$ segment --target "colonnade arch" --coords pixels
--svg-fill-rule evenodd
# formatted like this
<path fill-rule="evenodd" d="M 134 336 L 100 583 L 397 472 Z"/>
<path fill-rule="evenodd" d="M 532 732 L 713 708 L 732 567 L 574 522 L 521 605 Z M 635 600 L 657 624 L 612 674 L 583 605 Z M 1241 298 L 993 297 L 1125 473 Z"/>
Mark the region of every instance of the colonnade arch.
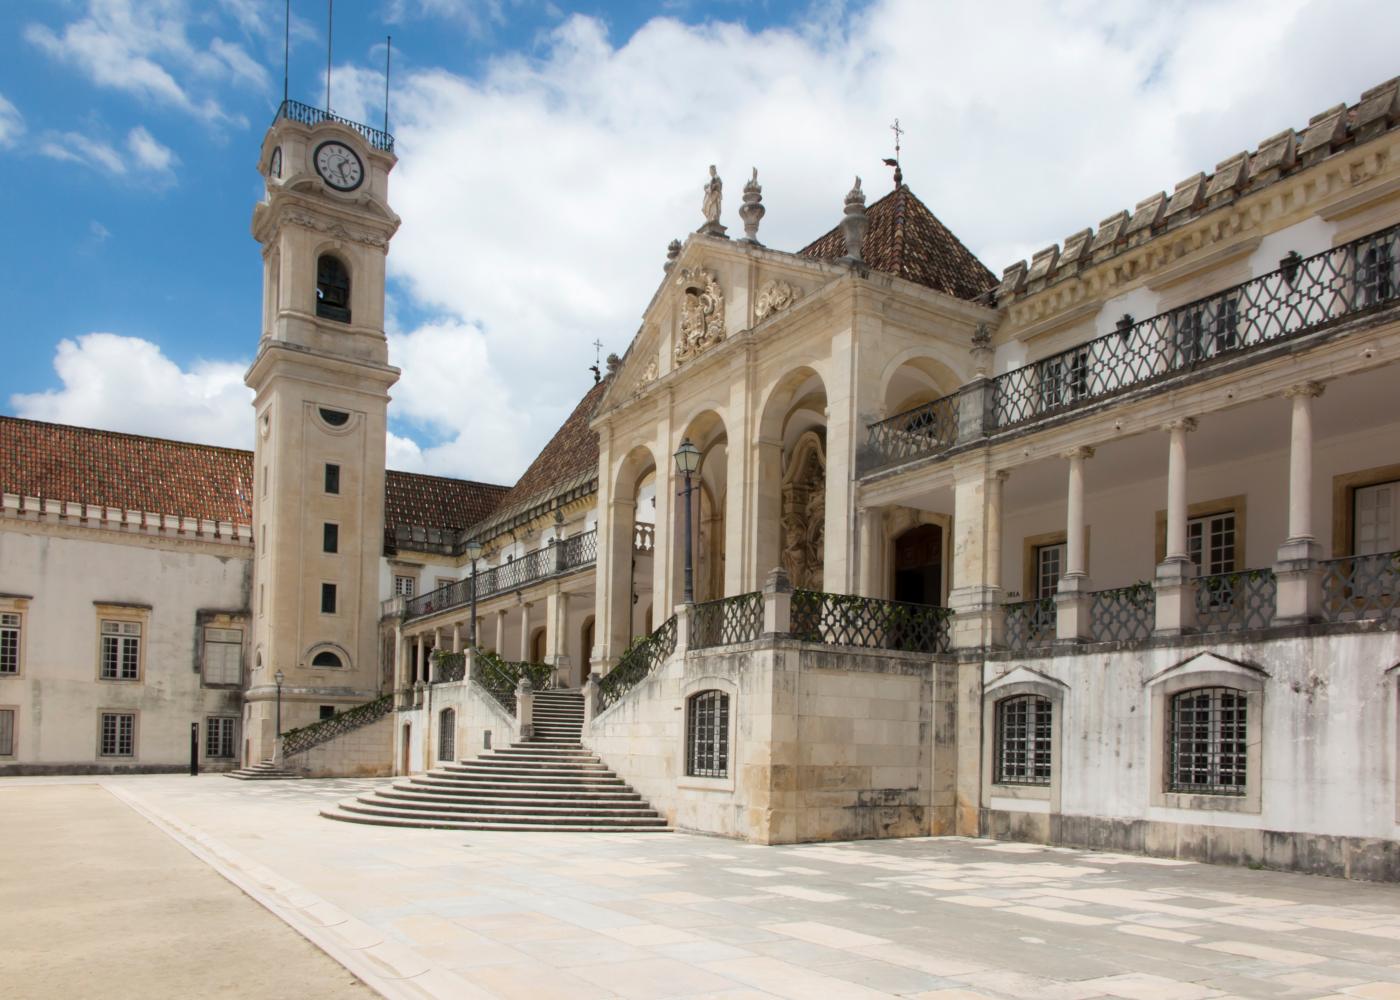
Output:
<path fill-rule="evenodd" d="M 827 390 L 824 380 L 814 369 L 804 366 L 792 370 L 776 382 L 763 404 L 754 448 L 755 492 L 755 576 L 759 581 L 775 566 L 783 566 L 795 586 L 823 589 L 826 539 Z"/>
<path fill-rule="evenodd" d="M 723 419 L 714 409 L 707 409 L 691 417 L 679 440 L 689 439 L 700 452 L 700 468 L 692 475 L 691 516 L 691 538 L 695 601 L 706 601 L 724 596 L 726 552 L 725 533 L 728 492 L 728 462 L 729 434 Z M 672 530 L 669 534 L 674 546 L 672 593 L 678 595 L 684 594 L 685 512 L 684 483 L 679 474 L 674 473 L 676 495 Z"/>

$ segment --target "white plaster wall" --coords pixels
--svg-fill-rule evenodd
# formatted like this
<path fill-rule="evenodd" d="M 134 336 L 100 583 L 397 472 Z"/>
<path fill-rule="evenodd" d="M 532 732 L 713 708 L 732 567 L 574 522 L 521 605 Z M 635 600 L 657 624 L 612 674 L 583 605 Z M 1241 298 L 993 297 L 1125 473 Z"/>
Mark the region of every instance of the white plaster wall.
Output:
<path fill-rule="evenodd" d="M 18 708 L 16 758 L 0 760 L 0 768 L 10 764 L 97 767 L 176 767 L 188 764 L 189 723 L 199 722 L 201 759 L 206 715 L 242 716 L 242 696 L 239 690 L 203 687 L 196 659 L 196 612 L 203 609 L 247 612 L 252 547 L 215 547 L 171 539 L 127 538 L 108 540 L 96 531 L 43 527 L 7 521 L 0 528 L 0 593 L 31 596 L 24 622 L 24 657 L 20 677 L 0 677 L 0 705 Z M 140 682 L 99 680 L 99 622 L 95 601 L 149 605 L 151 609 L 143 632 L 144 666 Z M 138 712 L 136 744 L 133 757 L 102 758 L 97 755 L 100 711 Z M 245 676 L 251 654 L 250 636 L 245 626 L 243 657 Z"/>
<path fill-rule="evenodd" d="M 1265 236 L 1249 258 L 1250 275 L 1255 277 L 1278 270 L 1280 259 L 1291 251 L 1296 251 L 1301 257 L 1309 257 L 1332 247 L 1338 227 L 1336 223 L 1314 216 Z"/>

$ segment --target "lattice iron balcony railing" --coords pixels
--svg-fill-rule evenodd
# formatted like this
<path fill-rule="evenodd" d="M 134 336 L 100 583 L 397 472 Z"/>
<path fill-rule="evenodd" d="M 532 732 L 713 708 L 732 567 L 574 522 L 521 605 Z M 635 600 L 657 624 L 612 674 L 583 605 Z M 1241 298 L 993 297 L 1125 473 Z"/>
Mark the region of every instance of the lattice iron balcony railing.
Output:
<path fill-rule="evenodd" d="M 757 639 L 762 631 L 764 611 L 763 593 L 753 592 L 692 605 L 690 612 L 690 625 L 689 638 L 690 648 L 706 648 L 752 641 Z"/>
<path fill-rule="evenodd" d="M 392 153 L 394 149 L 394 137 L 389 133 L 339 116 L 322 109 L 312 107 L 296 101 L 284 100 L 280 106 L 274 120 L 284 119 L 311 126 L 327 121 L 335 122 L 351 129 L 367 140 L 373 148 Z"/>
<path fill-rule="evenodd" d="M 677 640 L 677 622 L 674 614 L 649 635 L 635 640 L 622 655 L 617 664 L 599 680 L 599 696 L 602 709 L 611 706 L 675 652 Z"/>
<path fill-rule="evenodd" d="M 1400 550 L 1381 554 L 1353 556 L 1324 561 L 1322 565 L 1322 611 L 1324 620 L 1331 622 L 1356 621 L 1368 619 L 1381 619 L 1400 625 Z"/>
<path fill-rule="evenodd" d="M 1047 597 L 1028 601 L 1008 603 L 1003 606 L 1005 617 L 1005 632 L 1008 649 L 1019 652 L 1025 651 L 1038 644 L 1054 640 L 1057 628 L 1057 612 L 1053 598 Z"/>
<path fill-rule="evenodd" d="M 791 634 L 798 640 L 832 645 L 874 648 L 923 653 L 941 653 L 949 651 L 951 611 L 942 607 L 804 590 L 798 590 L 793 593 L 791 609 Z"/>
<path fill-rule="evenodd" d="M 987 435 L 1067 412 L 1119 393 L 1211 365 L 1400 302 L 1400 226 L 1393 226 L 1309 257 L 1287 259 L 1277 270 L 1137 323 L 1125 316 L 1115 331 L 995 377 L 985 415 L 972 414 Z M 869 466 L 882 467 L 939 454 L 959 442 L 963 389 L 941 399 L 871 425 L 868 430 Z"/>
<path fill-rule="evenodd" d="M 554 686 L 555 672 L 551 665 L 519 661 L 506 661 L 488 653 L 484 654 L 479 653 L 475 658 L 471 679 L 486 690 L 508 713 L 515 715 L 517 710 L 516 691 L 522 677 L 528 678 L 534 690 L 544 690 Z M 465 654 L 448 654 L 448 656 L 461 656 L 465 660 Z"/>
<path fill-rule="evenodd" d="M 1263 569 L 1202 576 L 1196 582 L 1197 629 L 1204 633 L 1270 628 L 1276 609 L 1277 583 L 1272 570 Z"/>
<path fill-rule="evenodd" d="M 1150 584 L 1140 583 L 1129 586 L 1090 593 L 1089 621 L 1092 641 L 1098 642 L 1115 641 L 1143 641 L 1150 637 L 1155 627 L 1155 591 Z"/>
<path fill-rule="evenodd" d="M 394 695 L 388 694 L 375 700 L 355 707 L 305 727 L 288 731 L 281 736 L 283 758 L 301 753 L 331 740 L 343 734 L 361 728 L 374 722 L 393 711 L 394 707 Z"/>
<path fill-rule="evenodd" d="M 511 562 L 479 572 L 475 575 L 405 601 L 405 619 L 412 619 L 467 605 L 471 602 L 473 579 L 477 588 L 476 601 L 557 575 L 593 565 L 597 558 L 597 534 L 594 530 L 554 542 Z"/>

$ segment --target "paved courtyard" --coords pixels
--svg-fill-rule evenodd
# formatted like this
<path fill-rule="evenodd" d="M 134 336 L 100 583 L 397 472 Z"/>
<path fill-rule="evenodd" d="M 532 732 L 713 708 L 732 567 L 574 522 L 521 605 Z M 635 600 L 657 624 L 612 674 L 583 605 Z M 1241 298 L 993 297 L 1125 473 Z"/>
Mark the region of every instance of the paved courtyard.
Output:
<path fill-rule="evenodd" d="M 317 817 L 317 809 L 377 781 L 313 781 L 257 784 L 173 775 L 67 780 L 96 783 L 185 846 L 385 995 L 475 998 L 801 998 L 807 1000 L 874 997 L 1189 1000 L 1232 997 L 1400 999 L 1400 887 L 1081 851 L 955 839 L 928 839 L 766 848 L 684 834 L 574 835 L 395 830 L 336 823 Z M 41 780 L 0 780 L 0 810 L 35 808 L 14 789 L 42 787 Z M 74 963 L 109 961 L 80 940 L 65 952 Z M 347 997 L 360 987 L 338 979 Z"/>

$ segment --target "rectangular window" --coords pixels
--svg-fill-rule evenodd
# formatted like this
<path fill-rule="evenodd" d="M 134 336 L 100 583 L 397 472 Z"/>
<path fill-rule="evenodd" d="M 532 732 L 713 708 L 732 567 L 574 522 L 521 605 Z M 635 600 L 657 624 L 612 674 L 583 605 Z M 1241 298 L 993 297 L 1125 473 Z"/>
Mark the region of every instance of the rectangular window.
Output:
<path fill-rule="evenodd" d="M 14 756 L 15 714 L 15 709 L 0 709 L 0 757 Z"/>
<path fill-rule="evenodd" d="M 233 759 L 236 754 L 236 717 L 206 717 L 205 757 L 209 759 Z"/>
<path fill-rule="evenodd" d="M 1392 242 L 1378 242 L 1360 253 L 1360 264 L 1358 275 L 1361 294 L 1360 305 L 1364 307 L 1383 303 L 1395 296 L 1397 287 L 1397 272 L 1395 246 Z"/>
<path fill-rule="evenodd" d="M 101 679 L 134 680 L 139 679 L 141 633 L 142 625 L 137 622 L 102 620 L 101 625 Z"/>
<path fill-rule="evenodd" d="M 1236 572 L 1236 516 L 1234 511 L 1224 511 L 1219 513 L 1189 520 L 1187 526 L 1188 553 L 1201 575 L 1208 575 L 1232 573 Z"/>
<path fill-rule="evenodd" d="M 394 578 L 394 595 L 409 598 L 414 597 L 415 587 L 415 577 L 408 575 L 396 575 Z"/>
<path fill-rule="evenodd" d="M 0 613 L 0 675 L 11 675 L 18 674 L 20 669 L 19 655 L 20 645 L 21 621 L 19 613 Z"/>
<path fill-rule="evenodd" d="M 1044 412 L 1065 405 L 1071 404 L 1087 395 L 1089 390 L 1090 357 L 1088 348 L 1082 348 L 1049 358 L 1042 362 L 1040 375 L 1041 407 Z"/>
<path fill-rule="evenodd" d="M 339 494 L 340 490 L 340 465 L 328 463 L 325 465 L 324 480 L 324 492 L 328 494 Z"/>
<path fill-rule="evenodd" d="M 457 582 L 455 578 L 447 577 L 437 577 L 435 583 L 435 588 L 440 589 L 453 585 Z"/>
<path fill-rule="evenodd" d="M 336 611 L 336 585 L 331 583 L 323 583 L 321 586 L 321 612 L 325 614 L 334 614 Z"/>
<path fill-rule="evenodd" d="M 686 755 L 686 774 L 691 776 L 724 778 L 728 776 L 729 745 L 728 740 L 729 696 L 719 690 L 707 690 L 692 696 L 687 704 Z"/>
<path fill-rule="evenodd" d="M 1171 791 L 1213 794 L 1244 795 L 1246 788 L 1247 766 L 1247 695 L 1245 691 L 1223 687 L 1191 689 L 1172 698 L 1169 738 L 1170 763 L 1169 786 Z"/>
<path fill-rule="evenodd" d="M 323 721 L 332 718 L 336 713 L 335 707 L 331 705 L 320 705 L 318 708 L 318 718 Z"/>
<path fill-rule="evenodd" d="M 1034 695 L 1008 697 L 996 704 L 996 783 L 1004 784 L 1049 785 L 1051 778 L 1052 756 L 1052 704 L 1049 699 Z"/>
<path fill-rule="evenodd" d="M 135 715 L 131 713 L 102 713 L 101 720 L 100 755 L 106 757 L 128 757 L 134 755 L 134 743 Z"/>
<path fill-rule="evenodd" d="M 1053 544 L 1037 546 L 1034 551 L 1036 568 L 1035 583 L 1036 590 L 1035 599 L 1052 598 L 1056 593 L 1059 581 L 1064 571 L 1066 543 L 1061 542 Z"/>
<path fill-rule="evenodd" d="M 243 633 L 241 629 L 206 627 L 204 631 L 204 683 L 210 685 L 237 685 L 241 683 L 241 646 Z"/>
<path fill-rule="evenodd" d="M 323 553 L 338 553 L 338 525 L 333 523 L 325 523 L 323 526 Z"/>
<path fill-rule="evenodd" d="M 1400 547 L 1400 481 L 1393 481 L 1357 488 L 1353 493 L 1353 555 L 1374 555 L 1394 551 Z"/>
<path fill-rule="evenodd" d="M 1239 346 L 1238 293 L 1231 293 L 1190 305 L 1171 314 L 1171 323 L 1178 364 L 1189 364 L 1218 355 Z"/>

